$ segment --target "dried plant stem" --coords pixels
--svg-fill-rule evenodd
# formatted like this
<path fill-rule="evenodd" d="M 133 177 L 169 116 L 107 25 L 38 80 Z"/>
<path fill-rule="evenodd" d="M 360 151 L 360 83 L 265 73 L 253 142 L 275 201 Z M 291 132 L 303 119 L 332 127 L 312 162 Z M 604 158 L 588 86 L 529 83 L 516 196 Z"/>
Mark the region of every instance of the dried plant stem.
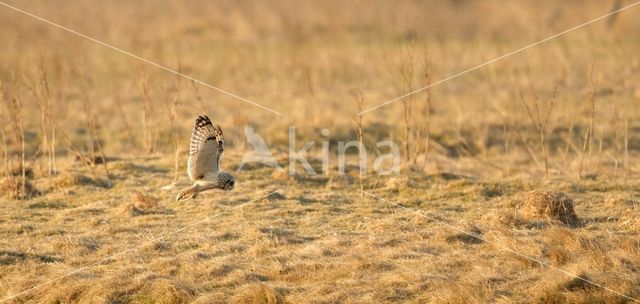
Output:
<path fill-rule="evenodd" d="M 412 98 L 402 101 L 403 108 L 404 128 L 404 136 L 403 145 L 405 153 L 405 166 L 408 166 L 411 158 L 411 151 L 412 143 L 411 145 L 412 138 L 411 133 L 412 135 L 411 113 L 412 109 L 411 110 Z M 411 91 L 411 89 L 408 90 Z"/>
<path fill-rule="evenodd" d="M 53 123 L 54 119 L 52 108 L 50 105 L 47 116 L 48 116 L 49 125 L 51 129 L 51 137 L 48 155 L 49 157 L 50 169 L 49 171 L 50 175 L 57 174 L 58 170 L 57 171 L 56 152 L 55 148 L 56 146 L 56 128 Z"/>
<path fill-rule="evenodd" d="M 150 121 L 149 117 L 151 117 L 152 101 L 150 95 L 149 85 L 147 77 L 143 72 L 142 79 L 143 101 L 143 114 L 142 120 L 143 128 L 143 146 L 146 153 L 154 153 L 154 142 L 152 134 Z"/>
<path fill-rule="evenodd" d="M 22 189 L 22 193 L 23 197 L 26 197 L 27 190 L 26 187 L 26 174 L 25 159 L 26 155 L 24 130 L 23 119 L 21 115 L 20 115 L 18 119 L 20 120 L 21 146 L 21 163 L 22 185 L 21 183 Z"/>
<path fill-rule="evenodd" d="M 174 96 L 172 102 L 170 106 L 170 118 L 175 148 L 174 169 L 174 182 L 178 181 L 179 177 L 180 151 L 180 140 L 177 121 L 178 117 L 178 107 L 180 104 L 180 91 L 181 85 L 180 78 L 178 78 Z"/>
<path fill-rule="evenodd" d="M 66 149 L 70 152 L 74 154 L 77 158 L 81 160 L 81 162 L 85 165 L 90 169 L 92 169 L 91 162 L 91 160 L 83 153 L 81 149 L 74 144 L 70 137 L 64 130 L 60 125 L 58 125 L 56 121 L 52 121 L 52 124 L 61 132 L 59 132 L 66 141 L 67 145 Z"/>
<path fill-rule="evenodd" d="M 86 94 L 87 93 L 82 84 L 81 85 L 81 93 L 83 94 L 82 103 L 83 110 L 87 121 L 89 138 L 88 139 L 89 152 L 89 156 L 86 160 L 93 174 L 94 178 L 97 178 L 96 166 L 95 144 L 93 130 L 94 130 L 93 126 L 93 122 L 91 112 L 91 106 L 89 98 Z"/>
<path fill-rule="evenodd" d="M 411 148 L 410 142 L 411 138 L 410 109 L 409 100 L 402 101 L 403 110 L 404 132 L 403 144 L 404 158 L 405 166 L 407 166 L 410 158 L 410 146 Z"/>
<path fill-rule="evenodd" d="M 48 173 L 49 179 L 56 171 L 55 148 L 55 131 L 56 129 L 52 122 L 53 118 L 53 102 L 49 87 L 47 74 L 43 63 L 40 64 L 40 81 L 38 87 L 39 96 L 38 101 L 41 113 L 41 122 L 43 141 L 42 153 L 47 155 L 48 165 Z M 48 130 L 51 130 L 51 136 L 47 136 Z"/>
<path fill-rule="evenodd" d="M 431 89 L 426 89 L 426 95 L 425 102 L 423 108 L 423 114 L 425 118 L 425 132 L 424 136 L 426 136 L 424 148 L 424 157 L 422 167 L 423 172 L 426 167 L 427 162 L 429 153 L 431 148 L 431 114 L 432 94 Z M 425 59 L 424 72 L 425 82 L 425 86 L 430 86 L 432 82 L 431 77 L 431 65 L 429 61 Z M 417 154 L 416 157 L 417 160 Z"/>
<path fill-rule="evenodd" d="M 9 160 L 8 148 L 8 144 L 6 139 L 6 135 L 4 129 L 5 128 L 0 128 L 0 136 L 2 137 L 3 147 L 3 161 L 5 168 L 5 177 L 11 179 Z"/>
<path fill-rule="evenodd" d="M 625 177 L 628 170 L 629 162 L 628 164 L 629 154 L 629 133 L 628 118 L 625 117 L 624 122 L 624 144 L 623 161 L 624 173 Z"/>
<path fill-rule="evenodd" d="M 21 184 L 21 188 L 16 188 L 15 198 L 16 197 L 26 198 L 26 169 L 25 165 L 26 149 L 23 121 L 22 108 L 22 103 L 18 100 L 15 96 L 11 101 L 12 112 L 11 115 L 13 121 L 14 129 L 14 133 L 15 143 L 19 144 L 20 158 Z"/>
<path fill-rule="evenodd" d="M 5 132 L 4 125 L 0 125 L 0 134 L 2 138 L 3 148 L 3 161 L 5 168 L 5 173 L 7 180 L 12 178 L 10 166 L 9 161 L 9 150 Z M 2 82 L 0 82 L 0 101 L 4 102 L 4 95 Z M 4 111 L 2 111 L 3 107 L 0 105 L 0 122 L 8 121 L 4 117 Z"/>
<path fill-rule="evenodd" d="M 47 116 L 46 111 L 47 113 L 45 102 L 40 98 L 36 98 L 39 110 L 40 110 L 40 126 L 41 142 L 39 148 L 41 154 L 47 155 L 49 151 L 49 145 L 47 137 Z M 48 165 L 49 176 L 51 176 L 51 164 Z"/>
<path fill-rule="evenodd" d="M 359 145 L 359 149 L 364 149 L 363 136 L 363 115 L 356 115 L 354 119 L 356 125 L 356 129 Z M 359 171 L 359 182 L 362 198 L 364 198 L 364 176 L 365 172 L 361 166 L 363 161 L 362 157 L 362 153 L 359 153 L 358 159 L 360 168 Z M 358 91 L 358 94 L 356 98 L 356 102 L 358 113 L 362 112 L 364 108 L 364 97 L 361 91 Z"/>
<path fill-rule="evenodd" d="M 123 105 L 122 104 L 122 100 L 120 95 L 116 90 L 115 102 L 117 110 L 121 117 L 123 123 L 131 146 L 135 148 L 135 142 L 133 134 L 133 131 L 129 122 L 126 116 Z"/>
<path fill-rule="evenodd" d="M 82 83 L 80 87 L 82 94 L 83 108 L 86 116 L 89 130 L 89 143 L 91 155 L 90 164 L 95 176 L 96 172 L 95 170 L 97 159 L 101 158 L 100 164 L 101 163 L 104 170 L 108 187 L 112 187 L 112 182 L 110 178 L 110 173 L 107 164 L 107 160 L 98 135 L 97 124 L 92 105 L 91 100 L 86 87 Z M 97 156 L 99 153 L 99 158 Z"/>
<path fill-rule="evenodd" d="M 103 149 L 101 144 L 99 140 L 98 139 L 97 144 L 100 155 L 102 159 L 102 165 L 105 172 L 105 174 L 107 181 L 107 186 L 112 188 L 113 184 L 110 177 L 110 172 L 108 168 L 106 156 Z"/>
<path fill-rule="evenodd" d="M 579 171 L 579 178 L 584 178 L 583 173 L 584 168 L 585 156 L 587 153 L 587 149 L 588 147 L 589 163 L 593 162 L 592 161 L 593 139 L 593 134 L 595 111 L 595 85 L 593 79 L 593 67 L 590 72 L 588 83 L 588 94 L 590 105 L 590 110 L 588 124 L 588 128 L 586 132 L 583 147 L 580 166 Z"/>
<path fill-rule="evenodd" d="M 537 96 L 532 86 L 531 89 L 533 96 L 533 100 L 529 103 L 525 98 L 521 90 L 520 93 L 520 99 L 524 106 L 530 119 L 534 125 L 537 131 L 538 145 L 542 153 L 545 167 L 545 179 L 549 179 L 549 157 L 546 142 L 546 135 L 549 119 L 555 105 L 555 94 L 548 104 L 546 113 L 541 113 L 541 103 Z"/>
<path fill-rule="evenodd" d="M 570 150 L 573 148 L 577 153 L 577 149 L 573 141 L 574 127 L 574 123 L 572 120 L 571 122 L 568 129 L 568 133 L 564 139 L 565 141 L 565 146 L 562 159 L 564 160 L 562 161 L 566 161 L 570 152 Z"/>
<path fill-rule="evenodd" d="M 401 101 L 402 106 L 403 132 L 403 149 L 404 155 L 403 159 L 404 167 L 408 168 L 412 170 L 425 169 L 429 152 L 431 148 L 431 101 L 432 97 L 431 90 L 427 88 L 426 93 L 426 101 L 418 105 L 414 105 L 415 97 L 412 95 Z M 397 86 L 402 92 L 413 91 L 417 82 L 420 82 L 420 86 L 431 84 L 431 65 L 426 50 L 422 66 L 416 65 L 416 59 L 413 42 L 410 47 L 403 50 L 398 67 L 393 70 L 399 79 Z M 422 154 L 424 157 L 421 167 L 418 163 L 418 160 Z M 421 68 L 424 76 L 424 80 L 421 79 L 420 73 L 416 67 Z"/>

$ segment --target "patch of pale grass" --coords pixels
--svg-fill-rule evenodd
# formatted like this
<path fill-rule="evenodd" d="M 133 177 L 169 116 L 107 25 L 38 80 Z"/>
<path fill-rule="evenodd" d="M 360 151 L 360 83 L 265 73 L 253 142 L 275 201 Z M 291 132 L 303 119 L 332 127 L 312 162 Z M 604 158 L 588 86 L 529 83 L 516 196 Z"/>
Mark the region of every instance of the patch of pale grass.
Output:
<path fill-rule="evenodd" d="M 284 304 L 285 302 L 281 295 L 275 290 L 269 286 L 265 284 L 261 283 L 257 283 L 253 284 L 249 284 L 239 288 L 236 294 L 232 298 L 230 303 L 237 304 Z"/>

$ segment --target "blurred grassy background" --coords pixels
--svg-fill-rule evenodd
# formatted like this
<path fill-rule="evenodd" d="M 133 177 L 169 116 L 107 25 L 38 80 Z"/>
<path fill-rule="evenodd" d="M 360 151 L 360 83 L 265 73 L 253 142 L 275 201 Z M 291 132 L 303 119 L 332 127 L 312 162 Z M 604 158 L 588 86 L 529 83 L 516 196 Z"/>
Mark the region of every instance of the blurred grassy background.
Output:
<path fill-rule="evenodd" d="M 4 7 L 0 14 L 6 25 L 0 29 L 1 74 L 6 100 L 18 96 L 24 107 L 26 128 L 30 131 L 38 130 L 36 95 L 24 84 L 39 79 L 38 72 L 44 70 L 48 77 L 56 120 L 70 131 L 87 126 L 82 117 L 78 83 L 85 83 L 103 137 L 109 154 L 128 152 L 124 120 L 129 122 L 137 145 L 141 145 L 144 98 L 142 83 L 147 78 L 150 100 L 147 121 L 157 151 L 169 152 L 174 148 L 167 143 L 169 108 L 174 93 L 179 90 L 178 128 L 181 134 L 188 134 L 194 116 L 204 110 L 228 129 L 230 145 L 242 144 L 241 126 L 251 124 L 271 143 L 286 144 L 286 124 L 298 125 L 303 137 L 318 138 L 319 129 L 330 125 L 335 139 L 353 138 L 351 118 L 357 111 L 353 91 L 362 91 L 366 109 L 426 84 L 423 70 L 428 69 L 431 83 L 611 11 L 614 1 L 455 1 L 290 1 L 266 2 L 240 1 L 186 2 L 158 1 L 50 1 L 44 2 L 14 1 L 9 3 L 32 13 L 271 108 L 284 114 L 282 118 L 199 85 L 193 85 L 186 79 L 178 80 L 174 75 Z M 604 149 L 615 148 L 614 136 L 620 136 L 620 119 L 628 119 L 631 130 L 637 128 L 640 91 L 638 84 L 638 21 L 635 7 L 612 19 L 601 21 L 431 89 L 432 133 L 442 146 L 455 146 L 460 135 L 478 150 L 488 149 L 486 142 L 514 141 L 515 146 L 525 145 L 492 130 L 532 127 L 518 94 L 533 87 L 544 102 L 557 89 L 557 108 L 552 114 L 552 128 L 576 126 L 580 138 L 589 115 L 588 80 L 592 69 L 597 98 L 596 128 L 602 133 Z M 402 104 L 398 102 L 365 115 L 369 140 L 402 136 Z M 425 92 L 406 99 L 412 101 L 417 120 L 421 119 L 417 109 L 425 101 Z M 122 100 L 125 115 L 120 115 L 113 104 L 116 97 Z M 640 139 L 634 137 L 630 146 L 638 148 Z"/>

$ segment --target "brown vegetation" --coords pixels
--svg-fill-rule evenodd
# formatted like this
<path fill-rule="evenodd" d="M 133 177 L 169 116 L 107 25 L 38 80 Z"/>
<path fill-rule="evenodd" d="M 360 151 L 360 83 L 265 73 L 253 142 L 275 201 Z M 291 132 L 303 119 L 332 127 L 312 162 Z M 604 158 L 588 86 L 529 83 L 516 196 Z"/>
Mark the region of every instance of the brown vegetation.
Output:
<path fill-rule="evenodd" d="M 560 192 L 550 192 L 534 190 L 524 194 L 522 199 L 521 206 L 524 217 L 533 219 L 541 217 L 558 220 L 568 225 L 578 225 L 580 221 L 574 210 L 574 202 L 567 194 Z"/>
<path fill-rule="evenodd" d="M 640 67 L 637 7 L 447 81 L 440 80 L 611 11 L 612 1 L 336 1 L 164 1 L 106 2 L 78 1 L 11 1 L 17 7 L 283 113 L 280 117 L 231 97 L 65 31 L 0 5 L 0 52 L 0 299 L 13 303 L 623 303 L 631 299 L 581 280 L 575 275 L 634 298 L 639 298 L 640 203 Z M 172 187 L 186 184 L 185 161 L 194 116 L 205 113 L 226 129 L 222 168 L 236 175 L 236 188 L 229 192 L 205 192 L 195 200 L 175 202 Z M 249 125 L 263 137 L 282 169 L 249 164 L 237 173 L 244 152 L 251 151 L 242 132 Z M 289 126 L 296 126 L 296 150 L 309 140 L 317 142 L 305 156 L 317 172 L 328 171 L 328 175 L 288 174 Z M 387 177 L 371 170 L 376 157 L 389 152 L 375 144 L 383 140 L 395 141 L 402 152 L 402 172 Z M 368 170 L 359 170 L 360 155 L 348 149 L 345 175 L 338 174 L 338 141 L 356 141 L 366 147 Z M 353 115 L 432 83 L 437 85 L 360 116 Z M 418 213 L 361 195 L 363 189 Z M 276 190 L 283 191 L 234 210 L 240 205 Z M 329 145 L 328 154 L 320 150 L 321 143 Z M 613 1 L 614 10 L 627 2 Z"/>

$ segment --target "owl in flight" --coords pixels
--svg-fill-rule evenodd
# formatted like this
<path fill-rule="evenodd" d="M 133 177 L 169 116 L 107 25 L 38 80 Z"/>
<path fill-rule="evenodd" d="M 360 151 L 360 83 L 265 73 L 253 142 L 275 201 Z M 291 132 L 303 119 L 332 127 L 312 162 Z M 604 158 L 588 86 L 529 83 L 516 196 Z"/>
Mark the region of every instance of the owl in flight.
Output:
<path fill-rule="evenodd" d="M 192 133 L 187 167 L 187 171 L 190 178 L 194 183 L 192 186 L 181 192 L 177 195 L 176 200 L 179 201 L 189 197 L 196 198 L 200 192 L 212 189 L 233 190 L 235 182 L 234 177 L 227 173 L 220 171 L 220 157 L 224 150 L 224 143 L 223 132 L 219 125 L 213 125 L 211 121 L 206 115 L 201 115 L 195 121 L 194 129 Z"/>

